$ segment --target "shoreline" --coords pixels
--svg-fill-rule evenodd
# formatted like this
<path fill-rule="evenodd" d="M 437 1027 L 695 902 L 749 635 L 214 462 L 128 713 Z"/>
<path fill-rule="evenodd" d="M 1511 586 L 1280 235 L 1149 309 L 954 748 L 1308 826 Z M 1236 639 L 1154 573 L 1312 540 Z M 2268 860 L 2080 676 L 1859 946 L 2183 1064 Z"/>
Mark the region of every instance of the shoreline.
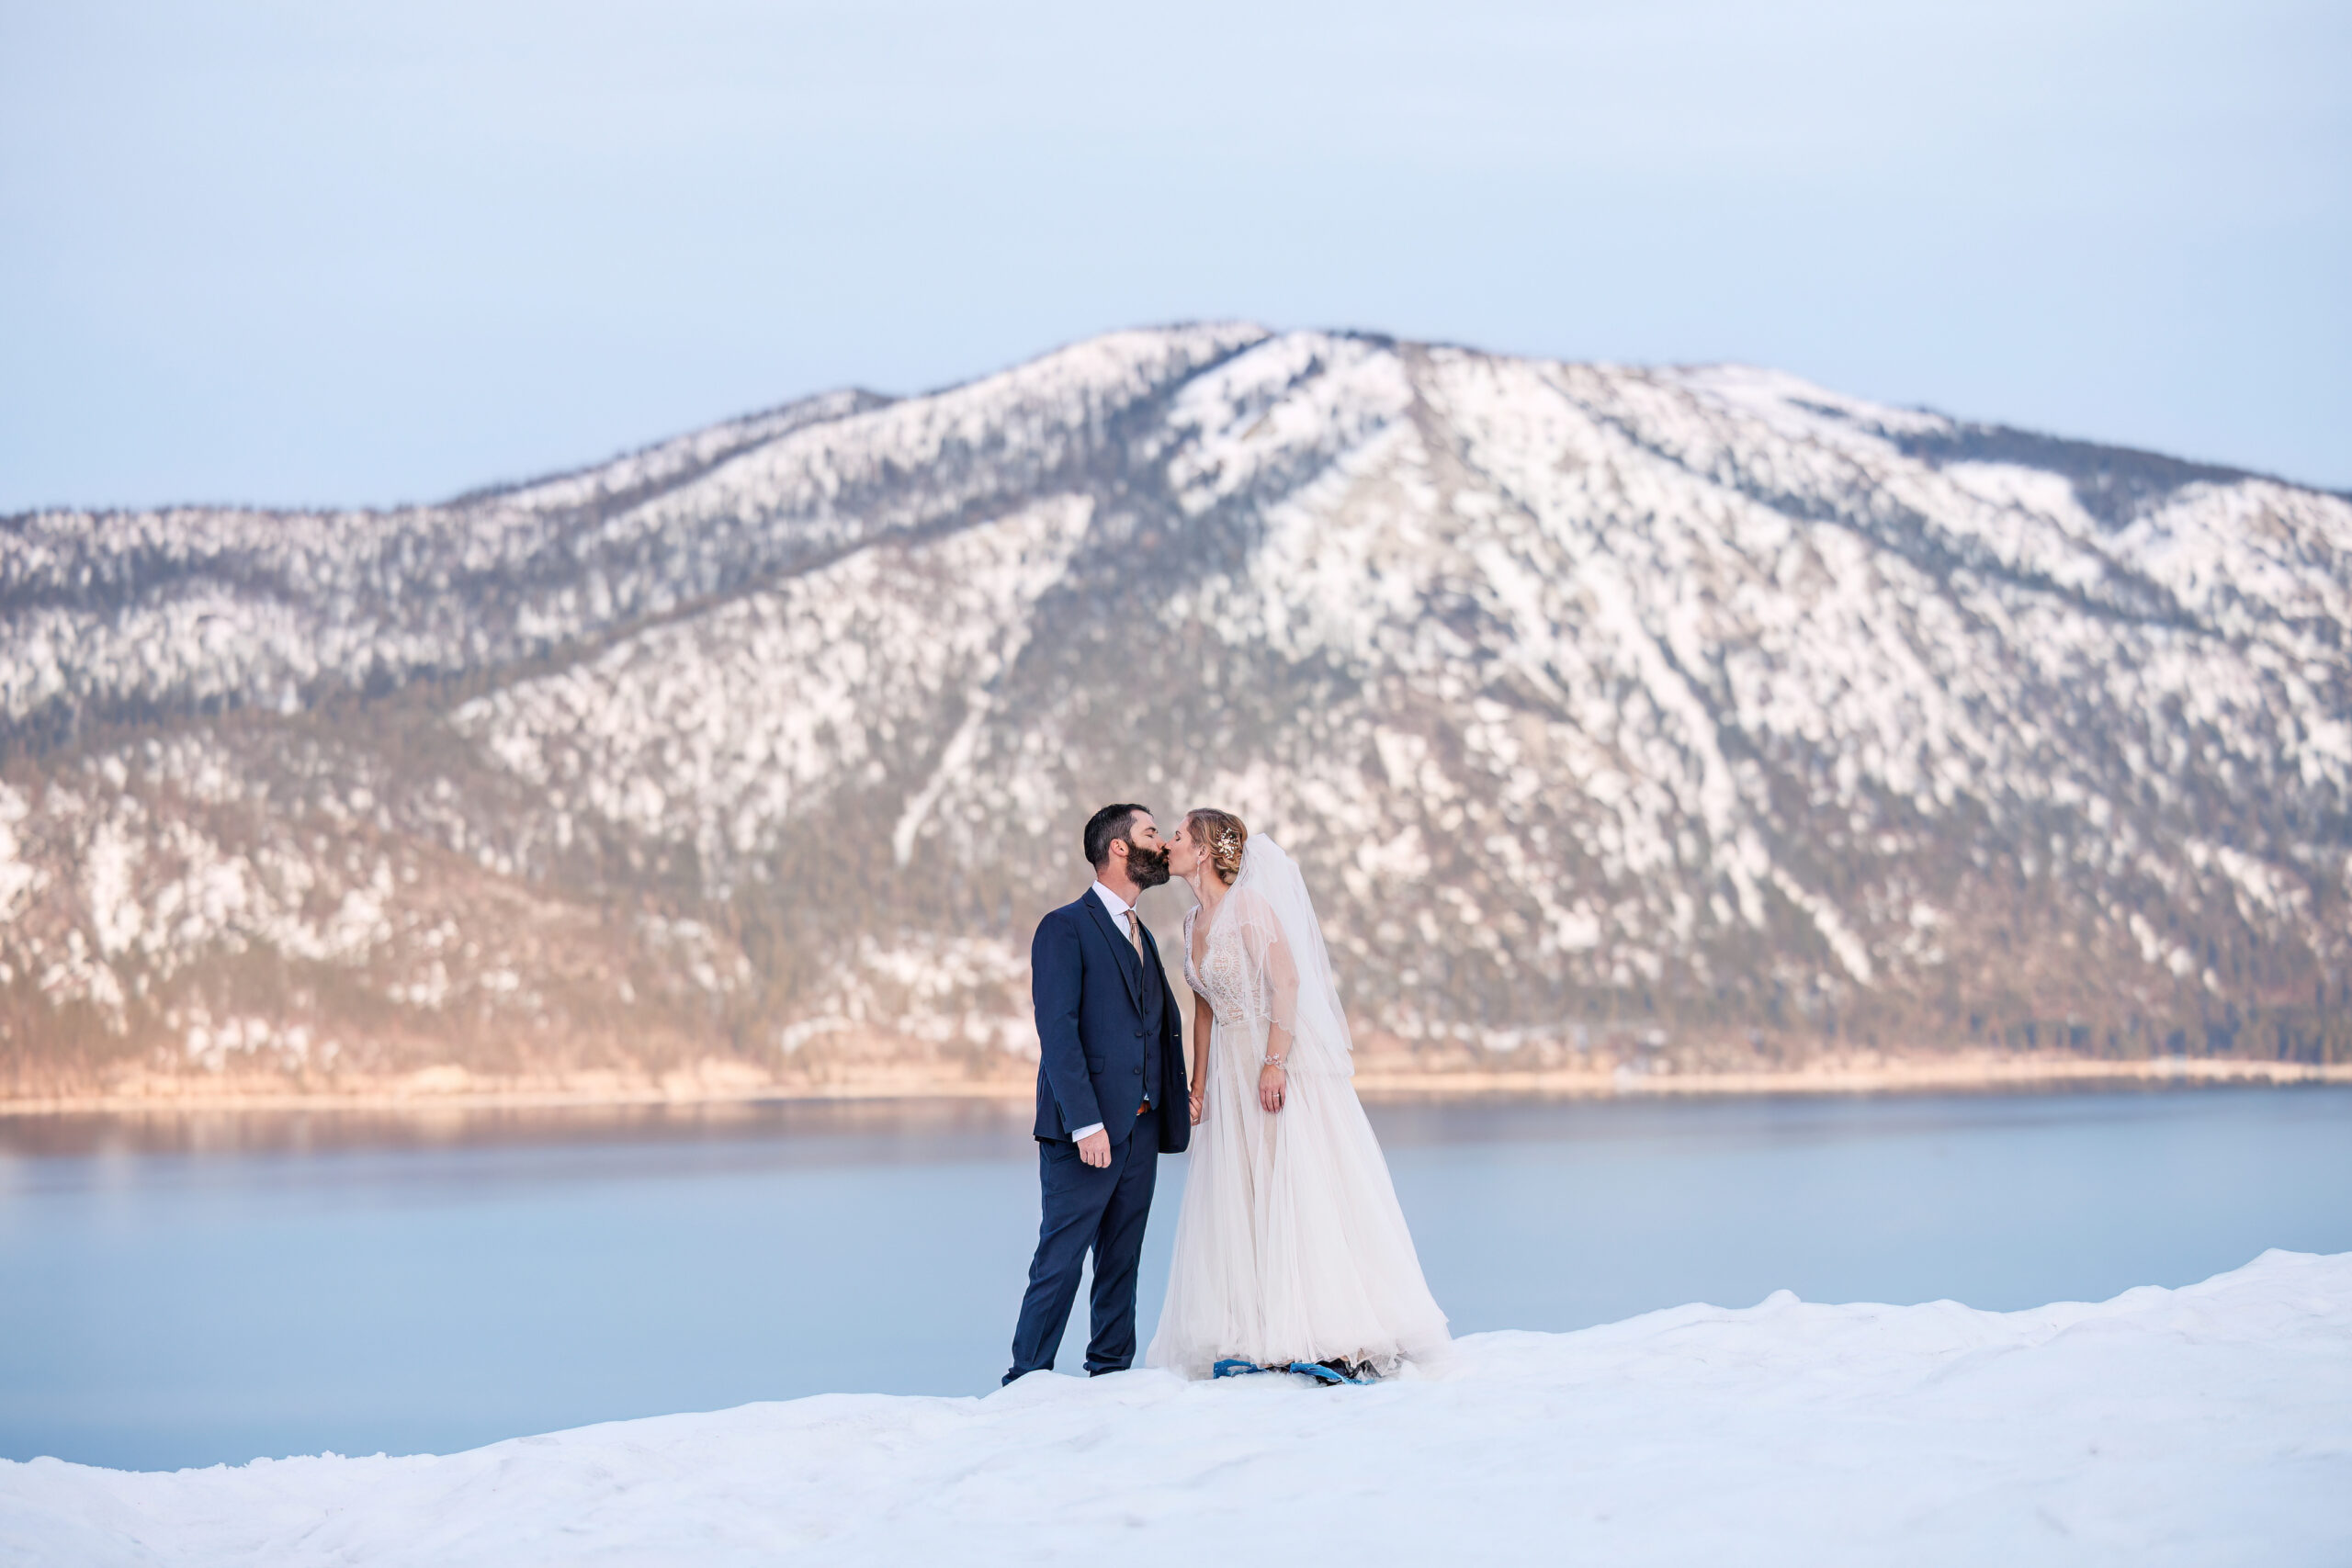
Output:
<path fill-rule="evenodd" d="M 2205 1058 L 2159 1058 L 2148 1061 L 2075 1060 L 2024 1057 L 1872 1063 L 1834 1062 L 1784 1069 L 1690 1073 L 1644 1073 L 1623 1067 L 1612 1071 L 1471 1070 L 1437 1076 L 1359 1071 L 1358 1093 L 1381 1099 L 1507 1097 L 1543 1098 L 1639 1098 L 1809 1094 L 1889 1094 L 1951 1091 L 2029 1092 L 2064 1088 L 2284 1086 L 2301 1084 L 2352 1084 L 2352 1063 L 2243 1062 Z"/>
<path fill-rule="evenodd" d="M 1962 1092 L 2030 1092 L 2085 1088 L 2209 1088 L 2352 1084 L 2352 1065 L 2194 1058 L 2118 1061 L 1974 1055 L 1950 1059 L 1831 1060 L 1792 1068 L 1689 1073 L 1639 1071 L 1629 1066 L 1579 1068 L 1400 1070 L 1367 1064 L 1354 1077 L 1359 1095 L 1381 1102 L 1496 1099 L 1577 1099 Z M 0 1100 L 0 1117 L 294 1111 L 421 1112 L 675 1108 L 924 1100 L 1016 1103 L 1035 1094 L 1033 1077 L 949 1078 L 881 1072 L 829 1082 L 710 1080 L 695 1074 L 636 1084 L 472 1086 L 468 1077 L 439 1068 L 346 1091 L 287 1091 L 224 1086 L 203 1092 L 103 1093 Z"/>

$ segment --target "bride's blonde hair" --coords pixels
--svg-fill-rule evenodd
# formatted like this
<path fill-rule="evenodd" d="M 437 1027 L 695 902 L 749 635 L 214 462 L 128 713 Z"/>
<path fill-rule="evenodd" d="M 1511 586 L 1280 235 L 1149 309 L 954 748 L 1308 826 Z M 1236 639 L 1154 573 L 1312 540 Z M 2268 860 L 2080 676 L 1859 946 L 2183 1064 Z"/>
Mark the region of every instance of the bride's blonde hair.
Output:
<path fill-rule="evenodd" d="M 1188 812 L 1183 823 L 1198 846 L 1209 857 L 1211 867 L 1223 884 L 1231 885 L 1238 874 L 1249 829 L 1238 816 L 1215 808 L 1195 808 Z"/>

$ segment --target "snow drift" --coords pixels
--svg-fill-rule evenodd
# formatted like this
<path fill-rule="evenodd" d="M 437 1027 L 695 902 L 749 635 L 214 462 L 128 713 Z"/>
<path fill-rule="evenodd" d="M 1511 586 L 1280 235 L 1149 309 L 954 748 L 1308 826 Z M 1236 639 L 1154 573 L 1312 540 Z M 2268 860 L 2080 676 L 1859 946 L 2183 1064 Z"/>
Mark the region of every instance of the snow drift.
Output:
<path fill-rule="evenodd" d="M 0 1561 L 12 1564 L 420 1564 L 1105 1562 L 1136 1563 L 1511 1561 L 1709 1563 L 2340 1563 L 2352 1560 L 2352 1257 L 2274 1253 L 2199 1285 L 1998 1314 L 1944 1302 L 1909 1307 L 1807 1304 L 1783 1292 L 1743 1311 L 1692 1304 L 1579 1333 L 1471 1335 L 1445 1368 L 1365 1390 L 1328 1390 L 1272 1377 L 1194 1385 L 1148 1371 L 1092 1382 L 1042 1373 L 986 1399 L 832 1395 L 527 1437 L 449 1457 L 303 1458 L 164 1474 L 110 1472 L 49 1460 L 0 1464 Z"/>

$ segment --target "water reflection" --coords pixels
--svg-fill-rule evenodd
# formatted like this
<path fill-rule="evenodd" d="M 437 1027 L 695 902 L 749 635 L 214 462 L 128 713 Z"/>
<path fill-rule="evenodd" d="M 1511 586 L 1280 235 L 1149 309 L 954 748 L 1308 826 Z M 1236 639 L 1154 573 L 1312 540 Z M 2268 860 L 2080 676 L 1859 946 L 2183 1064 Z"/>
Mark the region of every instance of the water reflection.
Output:
<path fill-rule="evenodd" d="M 889 1158 L 960 1157 L 979 1147 L 1000 1148 L 1005 1128 L 1025 1121 L 1027 1107 L 1001 1100 L 916 1098 L 904 1100 L 777 1100 L 602 1106 L 424 1106 L 411 1110 L 217 1110 L 98 1114 L 0 1115 L 0 1156 L 55 1157 L 110 1154 L 222 1156 L 561 1145 L 663 1145 L 735 1141 L 815 1143 L 852 1155 L 872 1149 Z"/>

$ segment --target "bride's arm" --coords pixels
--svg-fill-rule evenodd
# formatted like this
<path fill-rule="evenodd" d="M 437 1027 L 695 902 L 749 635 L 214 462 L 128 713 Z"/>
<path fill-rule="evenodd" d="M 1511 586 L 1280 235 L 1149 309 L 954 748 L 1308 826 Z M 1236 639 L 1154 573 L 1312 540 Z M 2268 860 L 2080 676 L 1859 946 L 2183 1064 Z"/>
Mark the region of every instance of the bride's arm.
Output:
<path fill-rule="evenodd" d="M 1197 1125 L 1202 1118 L 1209 1063 L 1214 1015 L 1207 998 L 1195 992 L 1193 1016 L 1193 1069 L 1189 1090 L 1191 1122 Z"/>
<path fill-rule="evenodd" d="M 1268 1009 L 1267 1044 L 1259 1079 L 1259 1097 L 1262 1108 L 1269 1113 L 1279 1113 L 1287 1099 L 1287 1070 L 1295 1038 L 1299 983 L 1295 959 L 1272 914 L 1261 907 L 1242 929 L 1246 945 L 1261 978 Z"/>

